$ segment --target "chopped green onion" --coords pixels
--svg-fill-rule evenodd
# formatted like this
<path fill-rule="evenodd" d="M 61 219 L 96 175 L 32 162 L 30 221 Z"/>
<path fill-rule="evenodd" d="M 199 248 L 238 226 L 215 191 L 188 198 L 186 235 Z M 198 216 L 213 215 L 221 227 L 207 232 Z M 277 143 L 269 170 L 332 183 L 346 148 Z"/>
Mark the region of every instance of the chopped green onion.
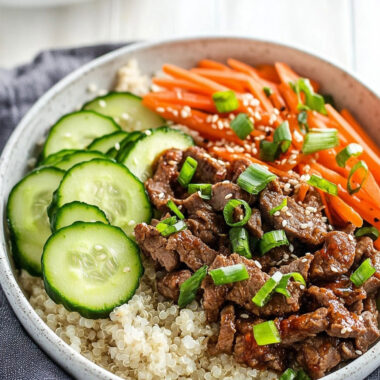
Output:
<path fill-rule="evenodd" d="M 292 136 L 289 128 L 289 124 L 288 121 L 285 121 L 279 125 L 274 132 L 273 138 L 273 142 L 279 144 L 282 153 L 286 153 L 289 148 L 291 144 L 292 140 Z"/>
<path fill-rule="evenodd" d="M 229 266 L 223 267 L 215 269 L 209 271 L 215 285 L 220 285 L 232 283 L 241 281 L 249 279 L 249 275 L 247 270 L 244 264 L 238 264 Z"/>
<path fill-rule="evenodd" d="M 366 236 L 370 236 L 373 240 L 377 240 L 379 237 L 379 230 L 376 228 L 372 226 L 368 227 L 363 227 L 359 229 L 355 232 L 355 236 L 357 237 Z"/>
<path fill-rule="evenodd" d="M 180 292 L 178 301 L 178 305 L 181 309 L 192 302 L 195 298 L 198 290 L 203 280 L 207 274 L 207 265 L 205 265 L 199 269 L 189 278 L 184 282 L 180 285 Z"/>
<path fill-rule="evenodd" d="M 274 322 L 275 321 L 270 320 L 253 326 L 253 334 L 257 344 L 258 346 L 273 344 L 282 342 L 281 341 L 281 340 L 279 332 Z"/>
<path fill-rule="evenodd" d="M 180 219 L 182 220 L 184 219 L 184 215 L 183 214 L 179 209 L 175 203 L 171 200 L 170 199 L 167 203 L 167 207 Z"/>
<path fill-rule="evenodd" d="M 278 157 L 279 153 L 279 144 L 265 140 L 261 140 L 260 143 L 260 158 L 262 161 L 271 162 L 275 161 Z"/>
<path fill-rule="evenodd" d="M 228 201 L 223 210 L 223 214 L 226 224 L 232 227 L 239 227 L 243 226 L 247 223 L 251 216 L 252 212 L 252 210 L 247 202 L 243 200 L 237 199 L 232 199 Z M 236 208 L 242 206 L 244 210 L 244 217 L 240 220 L 236 222 L 234 220 L 234 212 Z"/>
<path fill-rule="evenodd" d="M 177 218 L 174 216 L 164 220 L 157 224 L 156 228 L 160 233 L 162 236 L 166 237 L 174 233 L 178 232 L 187 228 L 186 224 L 183 220 L 177 221 Z"/>
<path fill-rule="evenodd" d="M 191 194 L 197 192 L 201 198 L 206 200 L 210 200 L 212 195 L 212 185 L 210 184 L 189 184 L 188 187 L 188 193 Z"/>
<path fill-rule="evenodd" d="M 352 195 L 358 192 L 362 187 L 362 186 L 366 180 L 368 175 L 368 168 L 367 164 L 363 161 L 362 160 L 358 162 L 351 168 L 347 181 L 347 189 L 350 195 Z M 361 170 L 359 169 L 363 169 L 365 172 L 363 177 L 360 183 L 357 187 L 353 188 L 351 184 L 351 180 L 356 171 Z"/>
<path fill-rule="evenodd" d="M 286 205 L 287 207 L 287 197 L 285 197 L 282 201 L 280 205 L 277 206 L 272 208 L 269 213 L 271 214 L 269 215 L 274 215 L 277 211 L 281 211 Z"/>
<path fill-rule="evenodd" d="M 233 252 L 238 253 L 238 254 L 247 258 L 250 259 L 252 258 L 252 254 L 250 248 L 250 238 L 248 233 L 246 229 L 242 227 L 232 227 L 229 232 L 229 236 L 232 246 Z"/>
<path fill-rule="evenodd" d="M 308 116 L 307 111 L 303 110 L 305 111 L 302 111 L 298 114 L 297 119 L 299 123 L 304 125 L 307 124 Z"/>
<path fill-rule="evenodd" d="M 343 149 L 336 155 L 336 161 L 339 166 L 344 168 L 348 159 L 352 157 L 357 157 L 363 152 L 363 148 L 358 144 L 354 143 L 352 143 L 348 145 Z"/>
<path fill-rule="evenodd" d="M 297 375 L 297 374 L 293 369 L 289 368 L 285 371 L 284 371 L 279 379 L 280 380 L 295 380 Z"/>
<path fill-rule="evenodd" d="M 253 124 L 246 113 L 240 113 L 230 122 L 230 126 L 237 136 L 242 140 L 246 139 L 246 138 L 253 130 Z"/>
<path fill-rule="evenodd" d="M 220 113 L 224 113 L 229 112 L 236 110 L 239 106 L 239 102 L 234 91 L 230 90 L 226 91 L 215 92 L 212 96 L 212 98 L 216 107 L 218 112 Z"/>
<path fill-rule="evenodd" d="M 271 88 L 266 86 L 264 86 L 263 89 L 264 92 L 267 97 L 270 97 L 271 96 L 273 92 Z"/>
<path fill-rule="evenodd" d="M 195 173 L 198 165 L 198 162 L 193 158 L 189 156 L 190 157 L 187 157 L 181 169 L 178 177 L 178 181 L 183 187 L 187 187 Z"/>
<path fill-rule="evenodd" d="M 239 177 L 237 181 L 238 184 L 241 188 L 249 193 L 257 195 L 259 193 L 272 181 L 278 177 L 270 172 L 269 172 L 267 168 L 261 165 L 257 164 L 251 164 Z"/>
<path fill-rule="evenodd" d="M 304 286 L 306 286 L 306 283 L 303 277 L 300 273 L 296 272 L 291 272 L 293 273 L 286 274 L 282 277 L 278 285 L 275 290 L 275 292 L 282 294 L 286 297 L 289 298 L 291 295 L 287 289 L 288 283 L 290 279 L 291 278 L 292 278 L 297 282 L 301 283 Z"/>
<path fill-rule="evenodd" d="M 263 307 L 269 300 L 273 292 L 278 285 L 282 277 L 282 273 L 280 272 L 275 272 L 272 277 L 269 278 L 259 290 L 252 299 L 252 301 L 255 305 L 259 307 Z"/>
<path fill-rule="evenodd" d="M 300 78 L 294 85 L 293 83 L 293 88 L 296 93 L 298 97 L 299 104 L 297 108 L 302 110 L 309 109 L 317 111 L 327 116 L 327 111 L 325 107 L 325 102 L 323 96 L 320 95 L 314 92 L 309 80 L 304 78 Z M 305 95 L 305 104 L 302 104 L 300 94 L 302 91 Z"/>
<path fill-rule="evenodd" d="M 305 135 L 304 144 L 303 142 L 302 152 L 305 154 L 309 154 L 317 152 L 326 149 L 333 148 L 338 145 L 339 145 L 339 141 L 338 134 L 336 129 L 312 129 Z"/>
<path fill-rule="evenodd" d="M 376 268 L 372 266 L 370 259 L 368 258 L 368 259 L 364 260 L 360 266 L 351 274 L 350 279 L 354 284 L 355 286 L 359 287 L 363 285 L 376 271 Z"/>
<path fill-rule="evenodd" d="M 319 176 L 313 174 L 307 182 L 309 184 L 327 193 L 335 196 L 338 194 L 338 190 L 337 185 Z"/>
<path fill-rule="evenodd" d="M 296 380 L 311 380 L 310 378 L 303 369 L 299 369 L 297 372 L 297 375 Z"/>
<path fill-rule="evenodd" d="M 262 255 L 263 255 L 273 248 L 284 245 L 289 245 L 289 242 L 284 231 L 282 230 L 274 230 L 264 234 L 260 242 L 260 250 Z"/>

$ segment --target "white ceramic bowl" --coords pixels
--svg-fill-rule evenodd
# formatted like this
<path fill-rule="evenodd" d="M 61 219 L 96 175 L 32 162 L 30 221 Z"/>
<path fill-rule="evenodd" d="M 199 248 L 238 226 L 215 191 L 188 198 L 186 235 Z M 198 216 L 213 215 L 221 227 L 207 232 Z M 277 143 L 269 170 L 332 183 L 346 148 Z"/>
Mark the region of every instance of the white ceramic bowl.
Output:
<path fill-rule="evenodd" d="M 18 284 L 7 241 L 5 217 L 5 207 L 10 190 L 26 172 L 28 158 L 32 157 L 37 143 L 46 133 L 49 127 L 62 115 L 75 109 L 91 97 L 85 90 L 90 83 L 97 83 L 100 88 L 111 88 L 118 68 L 124 64 L 131 58 L 137 58 L 143 73 L 152 74 L 166 61 L 187 67 L 193 66 L 200 58 L 210 58 L 223 61 L 230 56 L 252 64 L 280 61 L 288 62 L 299 74 L 316 79 L 322 85 L 322 92 L 333 94 L 339 107 L 346 107 L 352 111 L 376 142 L 380 145 L 380 98 L 366 87 L 353 75 L 326 60 L 301 50 L 274 43 L 244 38 L 213 37 L 203 38 L 175 39 L 159 42 L 138 44 L 119 49 L 93 61 L 66 77 L 45 94 L 32 108 L 22 120 L 6 145 L 0 160 L 0 211 L 1 215 L 0 252 L 0 280 L 4 291 L 19 320 L 34 339 L 51 357 L 76 378 L 85 379 L 119 379 L 118 377 L 99 367 L 76 352 L 53 333 L 38 316 L 28 302 Z M 324 380 L 362 379 L 380 365 L 380 343 L 377 343 L 364 355 L 337 371 L 327 376 Z"/>

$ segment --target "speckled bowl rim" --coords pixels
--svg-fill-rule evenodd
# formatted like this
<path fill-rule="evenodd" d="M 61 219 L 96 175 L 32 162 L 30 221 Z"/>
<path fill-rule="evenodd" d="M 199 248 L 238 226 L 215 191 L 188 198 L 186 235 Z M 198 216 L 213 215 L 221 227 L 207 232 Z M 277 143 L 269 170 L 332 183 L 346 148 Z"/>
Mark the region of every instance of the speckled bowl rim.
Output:
<path fill-rule="evenodd" d="M 0 283 L 7 298 L 16 315 L 24 327 L 43 350 L 69 373 L 77 378 L 86 379 L 105 379 L 120 380 L 120 378 L 92 362 L 75 351 L 52 331 L 35 312 L 17 283 L 8 259 L 6 250 L 7 238 L 5 234 L 5 204 L 6 200 L 2 200 L 0 205 L 1 219 Z M 114 59 L 122 55 L 167 44 L 185 42 L 229 39 L 246 40 L 251 42 L 268 43 L 274 48 L 279 47 L 288 49 L 309 55 L 314 59 L 322 61 L 347 74 L 368 90 L 380 100 L 379 94 L 368 86 L 356 75 L 330 59 L 312 52 L 306 48 L 284 44 L 267 40 L 235 35 L 225 36 L 212 36 L 207 36 L 165 39 L 151 42 L 136 43 L 113 51 L 86 64 L 73 72 L 61 80 L 42 96 L 27 113 L 20 122 L 12 134 L 5 147 L 0 158 L 0 194 L 2 194 L 2 179 L 5 174 L 8 154 L 17 143 L 20 135 L 39 111 L 52 98 L 81 76 L 99 66 L 105 65 Z M 376 369 L 380 364 L 380 341 L 362 356 L 322 379 L 326 380 L 362 379 Z"/>

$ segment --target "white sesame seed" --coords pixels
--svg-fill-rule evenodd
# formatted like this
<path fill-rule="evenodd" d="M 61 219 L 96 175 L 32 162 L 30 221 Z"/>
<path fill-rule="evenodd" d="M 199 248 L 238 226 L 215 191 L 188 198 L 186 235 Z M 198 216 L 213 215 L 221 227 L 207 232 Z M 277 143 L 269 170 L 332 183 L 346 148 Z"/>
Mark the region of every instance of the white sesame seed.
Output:
<path fill-rule="evenodd" d="M 331 271 L 332 271 L 336 273 L 338 272 L 338 270 L 335 266 L 331 266 Z"/>
<path fill-rule="evenodd" d="M 150 130 L 146 130 L 144 133 L 148 136 L 152 134 L 152 131 Z"/>
<path fill-rule="evenodd" d="M 300 226 L 301 229 L 306 229 L 308 226 L 308 224 L 306 223 L 301 223 Z"/>
<path fill-rule="evenodd" d="M 87 91 L 90 93 L 95 93 L 97 90 L 97 85 L 94 83 L 90 83 L 87 88 Z"/>
<path fill-rule="evenodd" d="M 162 107 L 157 107 L 156 110 L 157 112 L 161 113 L 165 112 L 165 109 Z"/>
<path fill-rule="evenodd" d="M 229 199 L 232 198 L 233 194 L 231 193 L 230 193 L 226 195 L 225 198 L 225 199 Z"/>
<path fill-rule="evenodd" d="M 301 260 L 302 263 L 306 263 L 308 260 L 305 258 Z"/>
<path fill-rule="evenodd" d="M 163 199 L 165 195 L 162 191 L 161 193 L 158 194 L 158 198 L 161 199 Z"/>
<path fill-rule="evenodd" d="M 276 216 L 280 216 L 280 211 L 277 211 L 272 215 Z"/>
<path fill-rule="evenodd" d="M 347 330 L 344 326 L 341 330 L 341 334 L 345 334 Z"/>
<path fill-rule="evenodd" d="M 121 143 L 117 142 L 115 144 L 115 148 L 118 152 L 120 149 L 120 144 Z"/>
<path fill-rule="evenodd" d="M 291 243 L 289 246 L 289 250 L 290 252 L 294 252 L 294 247 Z"/>
<path fill-rule="evenodd" d="M 287 210 L 285 214 L 290 217 L 293 215 L 288 211 Z"/>
<path fill-rule="evenodd" d="M 348 239 L 352 241 L 354 240 L 353 236 L 352 235 L 348 235 Z"/>
<path fill-rule="evenodd" d="M 362 351 L 358 350 L 357 350 L 354 352 L 358 355 L 362 355 Z"/>
<path fill-rule="evenodd" d="M 248 319 L 249 317 L 249 315 L 247 314 L 241 314 L 240 317 L 244 319 Z"/>
<path fill-rule="evenodd" d="M 129 114 L 124 112 L 123 114 L 122 112 L 121 118 L 126 121 L 127 120 L 131 119 L 130 118 Z"/>
<path fill-rule="evenodd" d="M 254 261 L 257 267 L 261 269 L 262 269 L 262 266 L 260 262 L 256 260 Z"/>
<path fill-rule="evenodd" d="M 137 223 L 133 220 L 131 220 L 128 222 L 128 226 L 132 226 L 136 224 Z"/>
<path fill-rule="evenodd" d="M 123 272 L 127 273 L 125 272 L 130 272 L 131 271 L 130 267 L 125 267 L 123 268 Z"/>
<path fill-rule="evenodd" d="M 300 286 L 301 291 L 302 290 L 306 289 L 305 288 L 305 287 L 302 283 Z"/>
<path fill-rule="evenodd" d="M 101 108 L 105 108 L 106 107 L 106 103 L 102 98 L 98 103 Z"/>
<path fill-rule="evenodd" d="M 272 279 L 277 282 L 279 282 L 281 280 L 282 276 L 283 276 L 281 272 L 278 271 L 276 272 L 272 275 Z"/>
<path fill-rule="evenodd" d="M 311 214 L 309 210 L 305 210 L 305 215 L 310 215 Z"/>
<path fill-rule="evenodd" d="M 288 183 L 287 182 L 284 186 L 284 189 L 287 193 L 290 189 L 291 185 Z"/>
<path fill-rule="evenodd" d="M 283 220 L 282 223 L 282 227 L 286 227 L 287 223 L 287 220 Z"/>
<path fill-rule="evenodd" d="M 98 245 L 98 244 L 94 246 L 94 247 L 96 251 L 100 251 L 104 248 L 103 247 L 102 245 Z"/>

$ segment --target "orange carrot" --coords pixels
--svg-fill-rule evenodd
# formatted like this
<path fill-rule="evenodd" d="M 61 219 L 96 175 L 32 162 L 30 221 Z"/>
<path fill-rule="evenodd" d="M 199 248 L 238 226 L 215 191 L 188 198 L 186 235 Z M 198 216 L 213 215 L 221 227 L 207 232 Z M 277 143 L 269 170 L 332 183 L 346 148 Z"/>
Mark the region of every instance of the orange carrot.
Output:
<path fill-rule="evenodd" d="M 290 82 L 294 82 L 298 80 L 300 78 L 287 64 L 280 62 L 276 62 L 274 66 L 280 79 L 282 83 L 289 85 Z"/>
<path fill-rule="evenodd" d="M 230 71 L 231 69 L 227 66 L 223 64 L 213 60 L 208 59 L 204 59 L 200 61 L 199 60 L 198 67 L 203 68 L 213 69 L 226 71 Z"/>
<path fill-rule="evenodd" d="M 363 224 L 363 220 L 361 216 L 351 207 L 341 199 L 337 196 L 334 196 L 327 194 L 326 195 L 327 198 L 331 208 L 341 217 L 344 222 L 353 224 L 357 227 L 361 227 Z"/>
<path fill-rule="evenodd" d="M 298 114 L 298 99 L 297 94 L 293 91 L 289 85 L 290 84 L 282 83 L 278 85 L 278 88 L 288 107 L 293 113 Z"/>
<path fill-rule="evenodd" d="M 265 64 L 261 64 L 256 66 L 257 73 L 264 79 L 271 81 L 271 82 L 280 83 L 280 79 L 276 70 L 274 66 L 272 65 Z"/>
<path fill-rule="evenodd" d="M 179 89 L 186 90 L 192 92 L 204 94 L 210 94 L 209 90 L 205 89 L 201 86 L 189 81 L 182 79 L 168 78 L 160 77 L 156 77 L 152 79 L 153 83 L 161 87 L 169 89 Z"/>
<path fill-rule="evenodd" d="M 297 196 L 297 200 L 303 202 L 305 198 L 310 187 L 307 183 L 302 183 L 299 189 Z"/>
<path fill-rule="evenodd" d="M 330 211 L 329 206 L 327 202 L 325 194 L 322 190 L 318 189 L 316 189 L 318 192 L 321 198 L 323 204 L 325 208 L 324 209 L 326 216 L 327 217 L 330 224 L 332 225 L 334 224 L 334 220 Z"/>

